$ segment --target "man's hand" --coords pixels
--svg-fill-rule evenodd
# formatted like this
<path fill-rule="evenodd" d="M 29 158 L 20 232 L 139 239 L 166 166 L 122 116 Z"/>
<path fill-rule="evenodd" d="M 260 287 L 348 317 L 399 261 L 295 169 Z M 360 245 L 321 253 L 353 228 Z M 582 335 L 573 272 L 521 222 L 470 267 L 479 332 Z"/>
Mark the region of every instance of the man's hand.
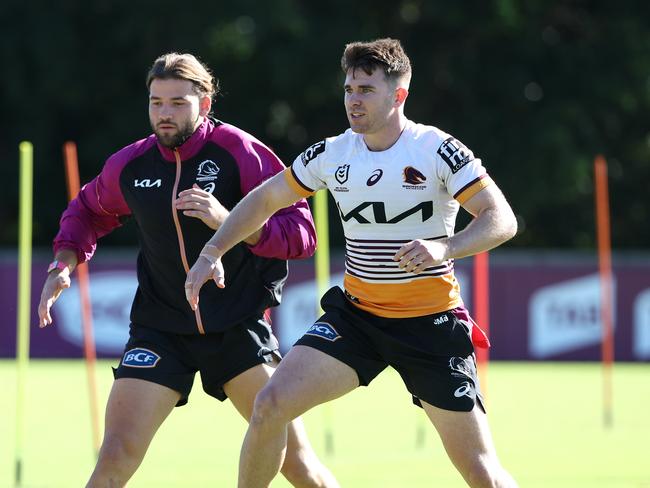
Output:
<path fill-rule="evenodd" d="M 212 278 L 220 289 L 225 287 L 225 275 L 223 266 L 220 257 L 216 257 L 207 253 L 204 248 L 199 257 L 188 273 L 184 287 L 187 301 L 188 301 L 192 310 L 197 310 L 199 299 L 199 293 L 204 283 Z"/>
<path fill-rule="evenodd" d="M 444 240 L 428 241 L 419 239 L 410 242 L 402 246 L 392 259 L 399 262 L 399 267 L 408 272 L 418 274 L 422 272 L 427 268 L 438 265 L 447 260 L 449 251 L 446 239 Z"/>
<path fill-rule="evenodd" d="M 51 271 L 48 275 L 42 290 L 40 301 L 38 308 L 39 320 L 39 327 L 43 328 L 52 323 L 52 318 L 50 312 L 52 306 L 64 289 L 69 288 L 71 283 L 70 278 L 70 272 L 68 267 L 67 269 Z"/>
<path fill-rule="evenodd" d="M 210 193 L 202 189 L 194 183 L 193 188 L 179 192 L 179 198 L 175 201 L 175 205 L 178 210 L 182 210 L 184 215 L 200 219 L 209 227 L 214 230 L 218 229 L 229 214 L 228 210 Z"/>

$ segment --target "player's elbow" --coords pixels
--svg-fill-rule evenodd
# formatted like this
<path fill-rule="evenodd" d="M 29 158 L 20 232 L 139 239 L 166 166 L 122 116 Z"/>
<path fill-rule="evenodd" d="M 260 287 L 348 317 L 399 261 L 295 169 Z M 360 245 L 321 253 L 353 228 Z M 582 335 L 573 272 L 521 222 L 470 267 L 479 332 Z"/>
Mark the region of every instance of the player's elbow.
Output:
<path fill-rule="evenodd" d="M 518 229 L 518 225 L 516 217 L 510 207 L 508 207 L 506 212 L 503 213 L 502 218 L 502 227 L 503 243 L 513 238 L 517 233 Z"/>

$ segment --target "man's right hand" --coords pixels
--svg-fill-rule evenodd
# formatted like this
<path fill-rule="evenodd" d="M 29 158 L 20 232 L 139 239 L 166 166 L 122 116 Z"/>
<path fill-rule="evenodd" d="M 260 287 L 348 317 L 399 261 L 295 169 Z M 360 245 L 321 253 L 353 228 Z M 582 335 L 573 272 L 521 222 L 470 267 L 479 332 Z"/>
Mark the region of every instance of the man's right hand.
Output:
<path fill-rule="evenodd" d="M 48 275 L 42 290 L 40 301 L 38 308 L 39 320 L 39 327 L 43 328 L 52 323 L 52 318 L 50 312 L 52 306 L 64 289 L 69 288 L 71 283 L 70 278 L 70 272 L 68 267 L 64 269 L 51 271 Z"/>

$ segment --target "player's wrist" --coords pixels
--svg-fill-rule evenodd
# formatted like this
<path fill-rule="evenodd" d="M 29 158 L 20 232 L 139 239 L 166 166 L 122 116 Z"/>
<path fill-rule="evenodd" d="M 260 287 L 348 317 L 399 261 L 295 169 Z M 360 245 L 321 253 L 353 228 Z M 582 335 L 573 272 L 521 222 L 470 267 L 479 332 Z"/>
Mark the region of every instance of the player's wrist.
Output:
<path fill-rule="evenodd" d="M 48 276 L 51 275 L 59 275 L 63 274 L 70 275 L 74 267 L 73 265 L 62 260 L 58 259 L 54 259 L 47 267 L 47 272 Z"/>
<path fill-rule="evenodd" d="M 215 264 L 222 257 L 223 253 L 218 247 L 211 244 L 206 244 L 201 251 L 199 256 L 204 258 L 210 262 L 211 264 Z"/>
<path fill-rule="evenodd" d="M 443 253 L 444 259 L 442 260 L 449 260 L 454 258 L 454 254 L 453 239 L 450 237 L 447 238 L 442 240 L 443 249 Z"/>

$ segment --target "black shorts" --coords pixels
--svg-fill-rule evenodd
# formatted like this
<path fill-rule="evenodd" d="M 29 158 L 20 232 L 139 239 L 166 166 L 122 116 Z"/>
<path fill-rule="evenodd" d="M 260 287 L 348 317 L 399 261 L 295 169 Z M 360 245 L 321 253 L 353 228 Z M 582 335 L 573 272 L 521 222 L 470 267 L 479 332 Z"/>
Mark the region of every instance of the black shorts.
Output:
<path fill-rule="evenodd" d="M 415 318 L 386 318 L 375 316 L 356 307 L 348 300 L 340 288 L 334 287 L 323 296 L 321 303 L 324 313 L 295 344 L 313 347 L 347 364 L 356 371 L 361 385 L 366 386 L 382 371 L 388 366 L 393 367 L 401 376 L 416 405 L 421 406 L 420 399 L 439 408 L 456 411 L 471 411 L 478 400 L 480 408 L 484 409 L 477 373 L 474 349 L 471 339 L 471 324 L 465 309 L 455 309 L 445 312 Z"/>
<path fill-rule="evenodd" d="M 222 401 L 227 398 L 222 385 L 247 370 L 259 364 L 272 362 L 280 358 L 278 341 L 272 332 L 271 327 L 263 318 L 250 318 L 222 333 L 210 333 L 203 335 L 182 335 L 131 324 L 130 329 L 130 336 L 118 368 L 113 370 L 115 379 L 124 378 L 138 378 L 166 386 L 180 393 L 181 397 L 176 406 L 181 406 L 187 403 L 196 371 L 200 372 L 203 388 L 206 393 Z"/>

